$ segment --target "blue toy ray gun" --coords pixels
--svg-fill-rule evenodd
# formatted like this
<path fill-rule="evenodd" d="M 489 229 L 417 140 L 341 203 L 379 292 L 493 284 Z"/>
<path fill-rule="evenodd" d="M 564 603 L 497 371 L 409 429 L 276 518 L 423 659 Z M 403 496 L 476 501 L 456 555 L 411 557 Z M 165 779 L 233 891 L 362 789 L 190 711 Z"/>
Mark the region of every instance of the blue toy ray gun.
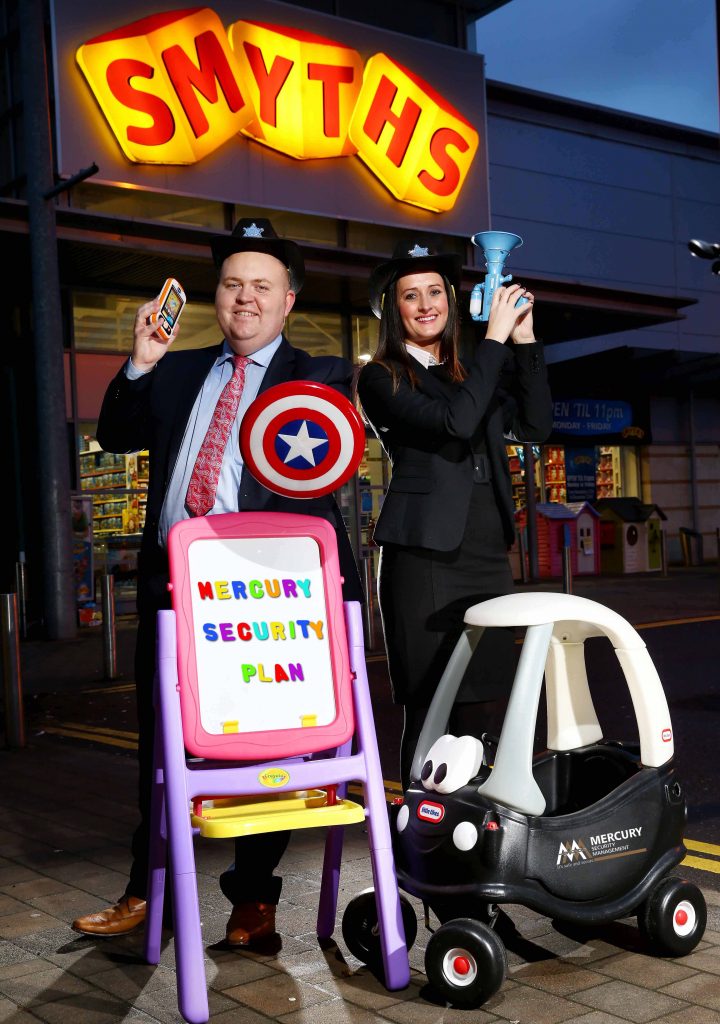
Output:
<path fill-rule="evenodd" d="M 498 287 L 512 280 L 512 274 L 502 275 L 505 262 L 512 249 L 523 244 L 522 238 L 514 233 L 498 231 L 485 231 L 474 234 L 471 238 L 472 243 L 482 249 L 485 258 L 487 271 L 484 282 L 476 284 L 472 289 L 470 301 L 470 315 L 474 321 L 488 321 L 494 293 Z M 527 303 L 527 299 L 522 297 L 515 304 L 516 308 Z"/>

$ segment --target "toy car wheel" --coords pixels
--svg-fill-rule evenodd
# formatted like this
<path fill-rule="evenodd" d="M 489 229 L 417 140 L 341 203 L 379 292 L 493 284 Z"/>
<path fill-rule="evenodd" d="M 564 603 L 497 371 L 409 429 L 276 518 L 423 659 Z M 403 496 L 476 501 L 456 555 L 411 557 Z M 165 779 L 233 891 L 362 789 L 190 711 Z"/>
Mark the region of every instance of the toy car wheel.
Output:
<path fill-rule="evenodd" d="M 425 957 L 426 974 L 433 988 L 449 1002 L 457 1007 L 474 1008 L 481 1005 L 500 989 L 507 971 L 507 959 L 504 945 L 496 933 L 479 921 L 469 918 L 453 920 L 437 929 L 428 942 Z"/>
<path fill-rule="evenodd" d="M 382 967 L 382 955 L 378 916 L 374 888 L 369 888 L 358 895 L 347 905 L 342 920 L 342 933 L 344 941 L 352 955 L 370 967 L 376 969 Z M 417 936 L 417 919 L 414 909 L 407 899 L 401 895 L 400 903 L 407 948 L 411 948 Z"/>
<path fill-rule="evenodd" d="M 706 904 L 701 891 L 693 884 L 676 877 L 669 877 L 662 880 L 652 891 L 638 912 L 638 923 L 641 933 L 661 954 L 675 956 L 687 955 L 696 947 L 704 933 L 707 920 Z"/>

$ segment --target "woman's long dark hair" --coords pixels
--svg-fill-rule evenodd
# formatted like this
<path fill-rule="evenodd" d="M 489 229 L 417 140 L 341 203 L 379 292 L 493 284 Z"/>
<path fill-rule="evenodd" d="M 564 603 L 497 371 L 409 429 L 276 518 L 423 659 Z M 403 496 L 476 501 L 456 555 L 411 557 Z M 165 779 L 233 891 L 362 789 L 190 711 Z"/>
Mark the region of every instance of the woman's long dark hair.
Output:
<path fill-rule="evenodd" d="M 419 382 L 414 368 L 418 362 L 408 353 L 405 343 L 405 335 L 397 299 L 397 277 L 390 282 L 384 293 L 380 326 L 378 347 L 371 361 L 380 363 L 391 372 L 393 383 L 393 389 L 397 390 L 401 376 L 405 376 L 413 388 Z M 445 364 L 452 381 L 459 382 L 465 379 L 466 374 L 458 358 L 459 320 L 457 304 L 454 293 L 449 281 L 444 275 L 440 275 L 444 285 L 448 303 L 448 318 L 440 339 L 439 360 Z"/>

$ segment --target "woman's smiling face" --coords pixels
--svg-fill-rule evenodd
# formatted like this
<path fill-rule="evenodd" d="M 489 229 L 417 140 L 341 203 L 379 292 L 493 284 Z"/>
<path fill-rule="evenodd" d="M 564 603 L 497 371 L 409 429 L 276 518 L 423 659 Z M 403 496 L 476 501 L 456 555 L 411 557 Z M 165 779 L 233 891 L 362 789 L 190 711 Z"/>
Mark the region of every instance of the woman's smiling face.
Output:
<path fill-rule="evenodd" d="M 406 342 L 423 347 L 437 343 L 446 325 L 448 316 L 448 300 L 443 279 L 437 272 L 427 272 L 405 275 L 396 281 L 396 296 Z"/>

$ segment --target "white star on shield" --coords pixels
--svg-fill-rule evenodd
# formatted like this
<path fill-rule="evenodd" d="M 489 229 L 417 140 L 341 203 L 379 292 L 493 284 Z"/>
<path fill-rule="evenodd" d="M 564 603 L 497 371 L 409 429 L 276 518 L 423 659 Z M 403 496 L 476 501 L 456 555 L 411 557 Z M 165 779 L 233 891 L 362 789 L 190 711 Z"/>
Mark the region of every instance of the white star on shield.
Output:
<path fill-rule="evenodd" d="M 262 237 L 265 228 L 258 227 L 254 222 L 248 227 L 243 228 L 243 237 Z"/>
<path fill-rule="evenodd" d="M 315 467 L 314 449 L 327 443 L 325 439 L 310 437 L 307 426 L 307 421 L 303 420 L 297 435 L 279 434 L 277 436 L 289 446 L 289 450 L 284 459 L 285 465 L 300 456 L 311 465 Z"/>

